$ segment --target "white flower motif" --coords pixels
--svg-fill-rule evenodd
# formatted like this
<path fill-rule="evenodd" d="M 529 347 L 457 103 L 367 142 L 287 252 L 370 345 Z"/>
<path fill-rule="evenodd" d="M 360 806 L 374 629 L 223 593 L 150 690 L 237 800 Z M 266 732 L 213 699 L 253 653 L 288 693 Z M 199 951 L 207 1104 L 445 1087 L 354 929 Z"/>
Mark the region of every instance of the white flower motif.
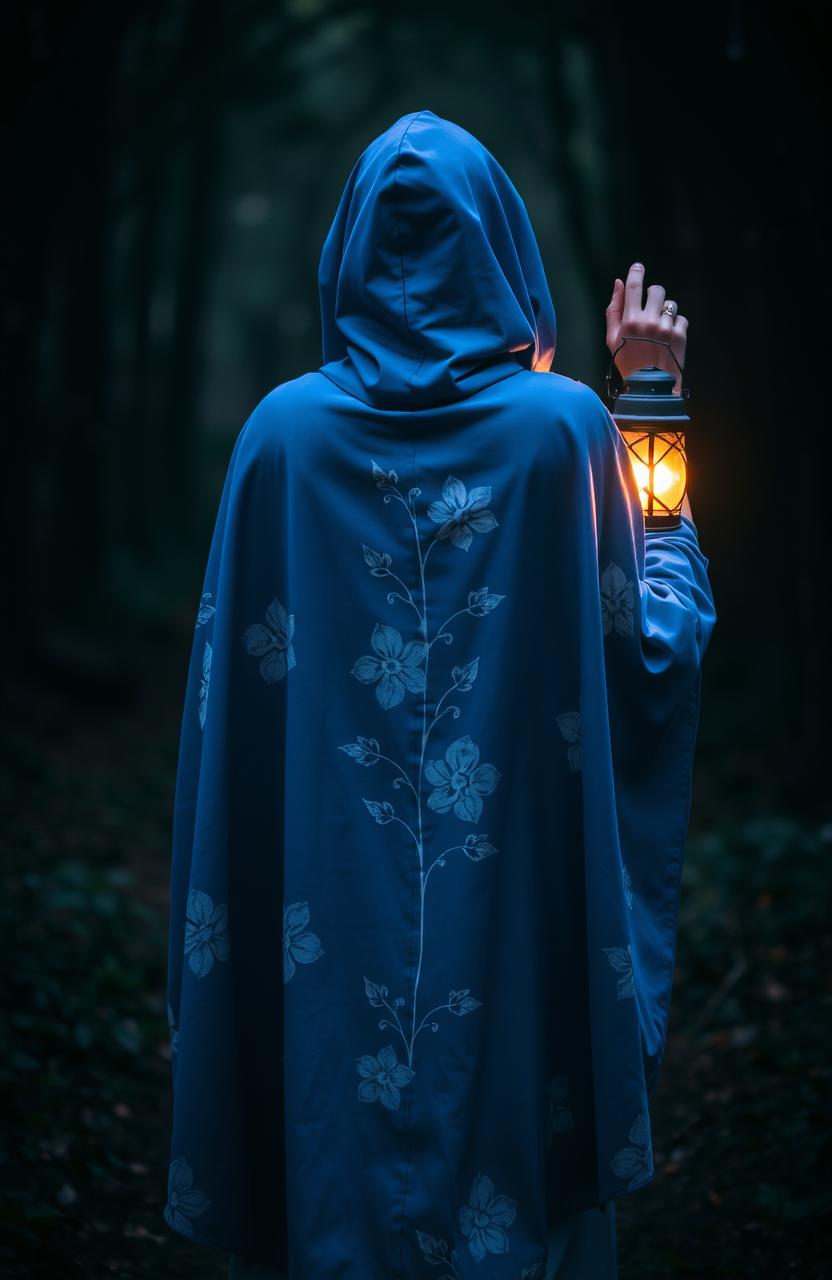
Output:
<path fill-rule="evenodd" d="M 653 1154 L 652 1152 L 649 1116 L 646 1112 L 642 1112 L 633 1123 L 628 1135 L 631 1145 L 619 1151 L 610 1162 L 610 1166 L 618 1177 L 629 1180 L 627 1189 L 632 1191 L 650 1181 L 654 1174 Z"/>
<path fill-rule="evenodd" d="M 207 703 L 210 680 L 212 659 L 212 646 L 206 641 L 203 654 L 201 683 L 199 693 L 199 712 L 198 712 L 200 728 L 204 729 L 207 707 Z"/>
<path fill-rule="evenodd" d="M 634 981 L 631 948 L 631 943 L 625 947 L 603 947 L 612 968 L 621 975 L 617 981 L 617 999 L 619 1000 L 629 997 L 634 997 Z"/>
<path fill-rule="evenodd" d="M 372 1055 L 362 1055 L 356 1060 L 358 1073 L 363 1077 L 358 1088 L 358 1099 L 367 1102 L 380 1101 L 384 1107 L 391 1110 L 399 1108 L 401 1099 L 400 1089 L 413 1079 L 415 1071 L 405 1064 L 399 1061 L 391 1044 L 381 1049 L 376 1057 Z"/>
<path fill-rule="evenodd" d="M 478 1173 L 472 1185 L 468 1203 L 459 1210 L 459 1223 L 464 1236 L 468 1239 L 469 1249 L 475 1260 L 480 1261 L 489 1253 L 500 1254 L 509 1253 L 509 1241 L 505 1230 L 515 1220 L 518 1202 L 507 1195 L 496 1195 L 493 1181 L 486 1175 Z"/>
<path fill-rule="evenodd" d="M 428 797 L 428 806 L 435 811 L 443 814 L 452 808 L 457 817 L 464 821 L 475 822 L 480 818 L 483 805 L 482 796 L 493 793 L 501 774 L 493 764 L 479 764 L 480 750 L 467 734 L 452 743 L 446 750 L 444 761 L 428 760 L 424 772 L 426 778 L 434 787 Z"/>
<path fill-rule="evenodd" d="M 184 949 L 190 969 L 199 979 L 205 976 L 212 970 L 215 960 L 226 961 L 229 955 L 229 942 L 227 930 L 227 904 L 215 906 L 211 898 L 203 891 L 190 891 L 187 906 Z"/>
<path fill-rule="evenodd" d="M 193 1188 L 193 1172 L 185 1157 L 179 1157 L 169 1165 L 168 1200 L 163 1211 L 164 1218 L 173 1229 L 188 1235 L 193 1234 L 193 1219 L 202 1215 L 211 1203 L 205 1192 Z"/>
<path fill-rule="evenodd" d="M 429 505 L 427 513 L 430 519 L 441 526 L 437 534 L 438 538 L 450 537 L 453 544 L 467 551 L 472 541 L 474 532 L 487 532 L 498 526 L 494 513 L 487 509 L 491 497 L 491 486 L 477 486 L 467 492 L 464 483 L 452 476 L 448 476 L 443 487 L 443 496 Z"/>
<path fill-rule="evenodd" d="M 426 680 L 425 670 L 422 665 L 428 648 L 423 640 L 412 639 L 405 642 L 397 628 L 376 622 L 371 637 L 371 645 L 376 655 L 366 654 L 358 658 L 351 669 L 351 673 L 363 684 L 376 684 L 376 698 L 385 711 L 395 706 L 404 699 L 406 690 L 413 692 L 424 692 Z"/>
<path fill-rule="evenodd" d="M 268 607 L 265 617 L 265 625 L 257 623 L 245 628 L 242 639 L 248 653 L 261 658 L 259 665 L 261 675 L 267 683 L 275 683 L 284 677 L 297 663 L 291 641 L 294 633 L 294 614 L 288 614 L 282 603 L 276 597 Z"/>
<path fill-rule="evenodd" d="M 600 579 L 602 619 L 604 636 L 609 634 L 614 630 L 617 635 L 633 635 L 634 582 L 628 579 L 622 569 L 612 561 L 603 572 Z"/>
<path fill-rule="evenodd" d="M 579 711 L 561 713 L 556 717 L 556 721 L 563 736 L 570 745 L 567 749 L 567 761 L 571 771 L 580 771 L 582 767 L 581 717 Z"/>

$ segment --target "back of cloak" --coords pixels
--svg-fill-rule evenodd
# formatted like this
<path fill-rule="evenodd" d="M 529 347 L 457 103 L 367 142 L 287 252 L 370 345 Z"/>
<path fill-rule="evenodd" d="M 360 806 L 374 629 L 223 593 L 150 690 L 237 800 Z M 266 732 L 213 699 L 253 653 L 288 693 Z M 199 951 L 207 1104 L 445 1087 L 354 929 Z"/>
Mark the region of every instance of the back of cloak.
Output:
<path fill-rule="evenodd" d="M 664 1054 L 704 652 L 717 616 L 695 525 L 645 534 L 636 484 L 618 428 L 591 389 L 549 371 L 555 347 L 555 314 L 527 211 L 505 173 L 477 139 L 427 110 L 404 115 L 362 153 L 349 178 L 320 260 L 324 364 L 266 395 L 237 436 L 222 494 L 199 603 L 183 715 L 174 818 L 168 1004 L 175 1085 L 167 1223 L 188 1237 L 279 1266 L 293 1280 L 409 1280 L 426 1275 L 521 1280 L 543 1276 L 548 1228 L 572 1212 L 627 1194 L 654 1178 L 649 1105 Z"/>

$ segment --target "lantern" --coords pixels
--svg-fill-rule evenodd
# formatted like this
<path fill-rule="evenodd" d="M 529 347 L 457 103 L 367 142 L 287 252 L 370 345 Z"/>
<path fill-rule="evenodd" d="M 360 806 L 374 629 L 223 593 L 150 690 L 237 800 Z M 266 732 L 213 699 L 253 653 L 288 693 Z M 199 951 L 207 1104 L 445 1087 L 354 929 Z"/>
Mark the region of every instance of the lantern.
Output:
<path fill-rule="evenodd" d="M 644 367 L 621 377 L 622 384 L 615 396 L 612 415 L 627 446 L 641 500 L 646 528 L 675 528 L 681 525 L 681 509 L 687 486 L 687 467 L 685 429 L 690 420 L 684 409 L 689 390 L 684 385 L 681 396 L 673 393 L 675 375 L 655 367 Z M 607 391 L 611 399 L 610 378 L 607 374 Z"/>

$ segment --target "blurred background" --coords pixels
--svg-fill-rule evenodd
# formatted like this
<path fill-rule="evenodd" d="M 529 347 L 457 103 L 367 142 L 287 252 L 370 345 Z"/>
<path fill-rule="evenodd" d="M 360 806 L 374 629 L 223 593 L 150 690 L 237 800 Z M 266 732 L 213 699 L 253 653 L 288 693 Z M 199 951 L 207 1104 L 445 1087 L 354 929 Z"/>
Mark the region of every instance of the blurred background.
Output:
<path fill-rule="evenodd" d="M 121 0 L 117 3 L 6 2 L 2 14 L 5 172 L 2 320 L 4 591 L 2 727 L 3 878 L 0 923 L 9 962 L 0 1069 L 7 1121 L 0 1166 L 3 1276 L 224 1276 L 223 1256 L 171 1233 L 163 1222 L 168 1152 L 169 1055 L 164 996 L 169 842 L 179 722 L 196 605 L 224 471 L 241 424 L 270 388 L 321 364 L 317 260 L 343 186 L 360 151 L 401 114 L 426 107 L 474 132 L 504 165 L 530 209 L 559 318 L 556 370 L 604 389 L 604 313 L 614 278 L 639 258 L 689 318 L 691 508 L 710 567 L 719 618 L 706 663 L 668 1053 L 654 1104 L 657 1179 L 619 1204 L 621 1278 L 827 1276 L 832 1204 L 830 1101 L 830 707 L 829 430 L 824 402 L 827 242 L 822 230 L 825 18 L 801 2 L 776 11 L 728 0 L 688 7 L 516 1 L 509 8 L 452 0 L 408 6 L 382 0 Z"/>

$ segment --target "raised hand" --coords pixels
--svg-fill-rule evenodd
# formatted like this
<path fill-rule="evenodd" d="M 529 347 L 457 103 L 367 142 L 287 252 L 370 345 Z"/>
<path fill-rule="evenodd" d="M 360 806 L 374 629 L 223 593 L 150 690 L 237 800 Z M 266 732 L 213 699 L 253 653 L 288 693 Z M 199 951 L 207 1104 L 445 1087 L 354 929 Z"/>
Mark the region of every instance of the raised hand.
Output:
<path fill-rule="evenodd" d="M 610 302 L 606 309 L 606 344 L 612 355 L 626 337 L 651 338 L 668 343 L 680 366 L 684 367 L 688 320 L 679 314 L 677 303 L 667 300 L 665 288 L 657 283 L 647 287 L 647 300 L 643 301 L 645 269 L 642 263 L 634 263 L 630 267 L 625 284 L 620 278 L 616 278 Z M 665 346 L 643 341 L 626 342 L 615 358 L 616 366 L 623 377 L 641 367 L 654 366 L 675 374 L 674 393 L 681 394 L 682 380 L 670 350 Z"/>

